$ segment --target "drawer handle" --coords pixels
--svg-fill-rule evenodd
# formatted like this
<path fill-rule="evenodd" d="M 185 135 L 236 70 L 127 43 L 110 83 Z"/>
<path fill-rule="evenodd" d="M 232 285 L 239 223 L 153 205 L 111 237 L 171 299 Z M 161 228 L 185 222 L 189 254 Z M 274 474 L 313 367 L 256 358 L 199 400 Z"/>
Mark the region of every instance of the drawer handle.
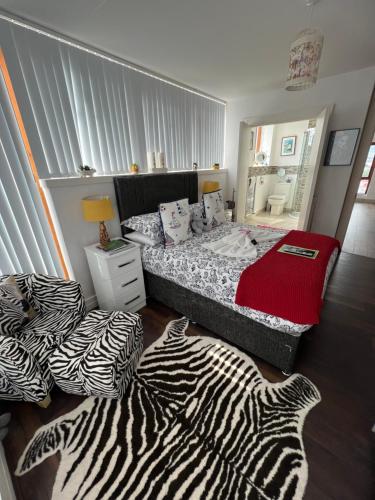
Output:
<path fill-rule="evenodd" d="M 131 264 L 136 261 L 134 260 L 136 259 L 132 259 L 131 261 L 121 264 L 118 265 L 118 268 L 121 268 Z"/>
<path fill-rule="evenodd" d="M 138 277 L 136 277 L 136 278 L 128 282 L 121 285 L 123 287 L 125 287 L 137 281 L 138 279 Z"/>
<path fill-rule="evenodd" d="M 137 296 L 124 304 L 126 306 L 135 301 L 139 298 L 140 298 L 140 295 L 137 295 Z"/>

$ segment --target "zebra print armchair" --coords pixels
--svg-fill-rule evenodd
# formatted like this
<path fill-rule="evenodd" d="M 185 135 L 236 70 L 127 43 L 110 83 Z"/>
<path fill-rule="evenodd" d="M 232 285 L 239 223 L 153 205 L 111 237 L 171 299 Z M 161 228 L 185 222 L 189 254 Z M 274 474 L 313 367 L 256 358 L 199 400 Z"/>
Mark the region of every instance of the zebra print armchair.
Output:
<path fill-rule="evenodd" d="M 80 285 L 76 282 L 39 274 L 16 274 L 15 278 L 19 288 L 28 301 L 36 311 L 37 315 L 12 335 L 5 335 L 1 329 L 2 319 L 0 315 L 0 399 L 29 401 L 36 402 L 44 400 L 48 395 L 54 383 L 53 377 L 49 368 L 48 360 L 57 346 L 59 346 L 80 323 L 85 315 L 85 304 Z M 9 276 L 1 276 L 0 283 Z"/>

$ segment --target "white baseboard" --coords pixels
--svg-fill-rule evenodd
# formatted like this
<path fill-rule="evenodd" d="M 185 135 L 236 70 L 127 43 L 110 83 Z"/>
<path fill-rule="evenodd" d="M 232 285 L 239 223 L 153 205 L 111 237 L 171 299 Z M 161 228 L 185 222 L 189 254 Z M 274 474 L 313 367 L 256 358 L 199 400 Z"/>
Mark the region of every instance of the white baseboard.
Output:
<path fill-rule="evenodd" d="M 94 295 L 85 299 L 86 309 L 88 311 L 90 311 L 98 306 L 96 295 Z"/>
<path fill-rule="evenodd" d="M 375 199 L 364 197 L 366 196 L 360 197 L 362 196 L 357 196 L 356 200 L 355 201 L 360 203 L 375 204 Z"/>
<path fill-rule="evenodd" d="M 3 446 L 0 441 L 0 500 L 16 500 L 16 498 L 13 486 L 11 477 L 9 471 L 6 460 Z"/>

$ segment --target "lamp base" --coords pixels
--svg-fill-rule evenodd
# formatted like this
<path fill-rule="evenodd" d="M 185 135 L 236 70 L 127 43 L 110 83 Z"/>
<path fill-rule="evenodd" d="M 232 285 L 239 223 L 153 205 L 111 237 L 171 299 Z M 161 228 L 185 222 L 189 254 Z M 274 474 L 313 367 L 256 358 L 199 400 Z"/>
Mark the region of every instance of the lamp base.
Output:
<path fill-rule="evenodd" d="M 99 222 L 99 237 L 100 245 L 104 247 L 110 242 L 110 240 L 108 232 L 103 220 L 102 222 Z"/>

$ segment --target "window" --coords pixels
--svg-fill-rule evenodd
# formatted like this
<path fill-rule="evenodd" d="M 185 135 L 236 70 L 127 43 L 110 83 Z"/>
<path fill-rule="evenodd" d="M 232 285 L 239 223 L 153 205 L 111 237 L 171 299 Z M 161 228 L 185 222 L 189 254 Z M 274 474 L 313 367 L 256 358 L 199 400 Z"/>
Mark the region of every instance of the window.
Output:
<path fill-rule="evenodd" d="M 370 147 L 364 168 L 358 190 L 358 194 L 367 194 L 367 192 L 371 179 L 375 166 L 375 142 Z"/>
<path fill-rule="evenodd" d="M 193 162 L 197 162 L 200 168 L 210 168 L 213 163 L 223 163 L 225 108 L 225 103 L 215 98 L 211 98 L 132 68 L 126 64 L 89 52 L 34 31 L 0 20 L 0 44 L 3 48 L 17 96 L 22 96 L 19 101 L 40 178 L 75 176 L 81 163 L 95 168 L 98 174 L 114 174 L 128 172 L 131 164 L 136 162 L 142 171 L 147 171 L 147 152 L 164 152 L 168 170 L 191 169 Z"/>
<path fill-rule="evenodd" d="M 0 48 L 0 163 L 1 167 L 0 174 L 0 274 L 10 274 L 24 272 L 35 272 L 52 275 L 67 276 L 67 272 L 53 226 L 50 220 L 47 205 L 41 188 L 33 157 L 10 79 L 4 56 Z"/>

